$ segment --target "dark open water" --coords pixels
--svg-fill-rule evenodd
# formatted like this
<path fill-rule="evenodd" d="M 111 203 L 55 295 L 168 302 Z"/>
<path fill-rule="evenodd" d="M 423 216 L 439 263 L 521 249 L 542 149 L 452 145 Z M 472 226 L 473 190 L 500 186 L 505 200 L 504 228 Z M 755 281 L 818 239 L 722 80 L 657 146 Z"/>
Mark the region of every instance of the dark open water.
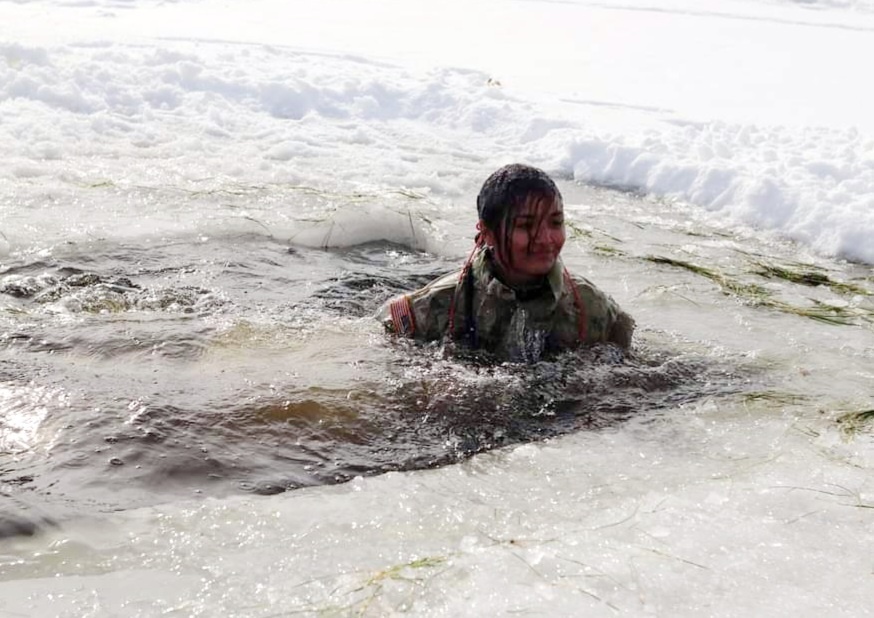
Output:
<path fill-rule="evenodd" d="M 332 251 L 294 247 L 263 234 L 124 244 L 105 242 L 69 246 L 45 258 L 8 261 L 0 274 L 0 375 L 4 413 L 0 420 L 0 499 L 4 504 L 0 534 L 30 533 L 41 525 L 80 513 L 127 508 L 195 495 L 224 495 L 243 492 L 274 493 L 311 485 L 343 482 L 355 476 L 444 465 L 491 448 L 619 423 L 634 415 L 714 394 L 744 388 L 743 372 L 689 355 L 640 347 L 628 356 L 609 346 L 570 353 L 535 366 L 499 365 L 480 357 L 459 358 L 438 345 L 421 346 L 387 340 L 371 316 L 389 296 L 417 287 L 457 266 L 455 261 L 386 243 L 373 243 Z"/>

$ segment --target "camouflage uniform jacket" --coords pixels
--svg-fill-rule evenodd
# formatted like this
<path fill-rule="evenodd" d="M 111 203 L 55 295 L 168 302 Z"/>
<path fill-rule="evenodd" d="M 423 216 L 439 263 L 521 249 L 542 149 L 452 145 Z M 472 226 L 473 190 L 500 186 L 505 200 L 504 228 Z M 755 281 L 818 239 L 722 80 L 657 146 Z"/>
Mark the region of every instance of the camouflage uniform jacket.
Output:
<path fill-rule="evenodd" d="M 572 348 L 582 343 L 613 342 L 625 348 L 630 346 L 634 322 L 614 301 L 586 279 L 569 275 L 559 260 L 555 263 L 543 284 L 535 290 L 519 291 L 507 286 L 494 275 L 489 249 L 477 250 L 470 264 L 469 273 L 462 270 L 441 277 L 419 290 L 396 298 L 384 305 L 378 316 L 390 332 L 422 340 L 438 340 L 447 335 L 472 347 L 485 349 L 507 360 L 532 362 L 540 359 L 544 353 Z"/>

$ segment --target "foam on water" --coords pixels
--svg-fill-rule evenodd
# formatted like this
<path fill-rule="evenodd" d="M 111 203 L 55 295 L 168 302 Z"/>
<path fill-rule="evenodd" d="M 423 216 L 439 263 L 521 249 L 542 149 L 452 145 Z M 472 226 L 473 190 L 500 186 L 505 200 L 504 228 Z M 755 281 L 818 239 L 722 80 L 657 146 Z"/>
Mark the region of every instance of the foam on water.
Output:
<path fill-rule="evenodd" d="M 347 480 L 355 475 L 447 464 L 495 447 L 618 423 L 641 411 L 746 388 L 740 373 L 704 360 L 648 351 L 628 358 L 615 348 L 595 348 L 528 365 L 496 365 L 495 360 L 439 346 L 387 345 L 372 315 L 387 297 L 423 284 L 456 264 L 385 242 L 332 251 L 290 248 L 260 234 L 187 244 L 179 241 L 141 245 L 92 244 L 82 254 L 71 247 L 47 261 L 19 264 L 0 278 L 0 293 L 6 301 L 4 349 L 19 369 L 9 375 L 19 398 L 0 435 L 9 444 L 20 439 L 19 406 L 33 431 L 19 458 L 2 472 L 7 479 L 28 477 L 27 489 L 76 506 L 88 501 L 102 508 L 125 508 L 197 492 L 216 495 L 242 490 L 266 493 Z M 44 393 L 59 388 L 66 396 L 43 406 Z M 20 375 L 38 375 L 39 380 L 22 383 Z"/>

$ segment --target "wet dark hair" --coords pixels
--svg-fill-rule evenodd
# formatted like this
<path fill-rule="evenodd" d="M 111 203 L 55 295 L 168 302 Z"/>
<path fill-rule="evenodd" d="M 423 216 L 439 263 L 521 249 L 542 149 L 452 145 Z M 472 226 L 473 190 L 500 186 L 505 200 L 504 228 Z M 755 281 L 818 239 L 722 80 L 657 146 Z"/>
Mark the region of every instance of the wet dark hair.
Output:
<path fill-rule="evenodd" d="M 562 196 L 554 182 L 543 170 L 524 164 L 509 164 L 493 172 L 484 183 L 477 198 L 477 210 L 481 223 L 500 240 L 501 246 L 499 250 L 508 245 L 512 228 L 512 221 L 515 214 L 522 206 L 533 201 L 537 203 L 558 201 L 562 203 Z M 508 259 L 512 260 L 512 255 L 507 255 Z"/>

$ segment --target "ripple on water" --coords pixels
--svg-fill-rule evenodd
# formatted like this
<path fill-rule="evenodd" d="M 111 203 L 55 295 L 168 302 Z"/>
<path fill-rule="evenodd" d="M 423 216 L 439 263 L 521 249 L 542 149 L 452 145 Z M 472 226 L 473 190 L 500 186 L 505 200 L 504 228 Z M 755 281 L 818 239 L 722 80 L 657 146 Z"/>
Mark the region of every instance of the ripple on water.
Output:
<path fill-rule="evenodd" d="M 0 481 L 27 477 L 15 490 L 95 508 L 122 508 L 195 494 L 272 493 L 312 485 L 342 482 L 357 476 L 446 465 L 489 449 L 585 430 L 600 430 L 683 402 L 744 389 L 743 371 L 701 356 L 674 354 L 640 348 L 631 356 L 609 345 L 575 351 L 533 365 L 501 364 L 479 355 L 453 353 L 440 346 L 385 341 L 369 316 L 387 297 L 419 285 L 450 268 L 443 259 L 380 243 L 335 252 L 304 250 L 289 253 L 286 247 L 257 238 L 244 245 L 219 239 L 212 245 L 154 247 L 148 252 L 91 254 L 87 272 L 80 261 L 28 264 L 4 276 L 0 291 L 19 312 L 7 315 L 2 353 L 22 367 L 12 379 L 18 389 L 36 376 L 30 390 L 62 388 L 67 396 L 21 406 L 37 427 L 15 461 L 0 471 Z M 8 418 L 0 426 L 0 442 L 17 439 Z"/>

